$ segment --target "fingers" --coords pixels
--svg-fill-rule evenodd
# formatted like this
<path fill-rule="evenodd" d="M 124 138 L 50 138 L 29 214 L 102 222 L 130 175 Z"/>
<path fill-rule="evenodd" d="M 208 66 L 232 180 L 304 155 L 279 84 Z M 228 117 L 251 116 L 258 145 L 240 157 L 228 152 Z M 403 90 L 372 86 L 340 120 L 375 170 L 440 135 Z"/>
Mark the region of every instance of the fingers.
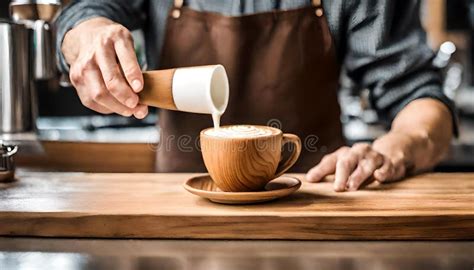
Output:
<path fill-rule="evenodd" d="M 320 163 L 308 171 L 306 175 L 306 180 L 310 182 L 319 182 L 325 177 L 329 175 L 334 173 L 336 169 L 336 165 L 338 156 L 339 155 L 344 152 L 349 150 L 349 147 L 343 147 L 338 150 L 332 153 L 325 156 L 321 159 Z"/>
<path fill-rule="evenodd" d="M 343 156 L 338 160 L 336 164 L 336 168 L 334 186 L 334 190 L 338 192 L 345 191 L 346 187 L 346 183 L 351 173 L 355 168 L 358 162 L 358 158 L 354 155 L 354 153 L 349 152 Z"/>
<path fill-rule="evenodd" d="M 114 44 L 116 54 L 120 64 L 122 72 L 129 85 L 134 93 L 138 93 L 142 90 L 144 85 L 142 72 L 140 67 L 138 63 L 138 60 L 134 51 L 133 40 L 131 35 L 129 31 L 124 28 L 119 30 L 119 34 L 122 38 L 117 40 Z M 135 109 L 134 116 L 139 119 L 143 119 L 148 113 L 148 107 L 143 104 L 139 104 Z M 138 95 L 134 94 L 137 98 L 138 101 Z"/>
<path fill-rule="evenodd" d="M 75 87 L 83 104 L 87 107 L 101 113 L 109 113 L 114 112 L 124 116 L 129 116 L 133 115 L 138 119 L 144 118 L 148 113 L 147 105 L 139 104 L 139 98 L 137 94 L 143 88 L 143 77 L 134 51 L 132 38 L 130 32 L 123 26 L 115 24 L 105 26 L 96 33 L 95 38 L 89 47 L 83 49 L 77 59 L 71 66 L 70 74 L 71 82 Z"/>
<path fill-rule="evenodd" d="M 382 155 L 374 151 L 370 151 L 362 160 L 360 160 L 356 168 L 349 178 L 347 182 L 347 188 L 352 191 L 356 190 L 366 181 L 374 174 L 375 170 L 382 166 L 384 162 L 384 159 Z"/>
<path fill-rule="evenodd" d="M 92 101 L 84 101 L 80 96 L 81 103 L 85 106 L 94 111 L 98 112 L 102 114 L 110 114 L 114 112 L 105 107 L 91 100 Z M 85 105 L 86 103 L 87 105 L 87 106 Z"/>
<path fill-rule="evenodd" d="M 87 91 L 93 102 L 98 104 L 107 109 L 123 116 L 129 117 L 133 114 L 133 110 L 127 107 L 121 103 L 114 97 L 111 94 L 107 89 L 102 80 L 102 75 L 98 69 L 89 70 L 89 71 L 85 73 L 84 78 L 88 83 L 86 91 Z"/>
<path fill-rule="evenodd" d="M 310 182 L 316 182 L 320 181 L 326 176 L 330 174 L 335 174 L 334 190 L 339 192 L 349 190 L 353 191 L 369 184 L 374 181 L 383 182 L 391 181 L 401 178 L 405 173 L 404 167 L 397 163 L 401 162 L 395 162 L 386 156 L 372 149 L 371 145 L 366 143 L 359 143 L 350 147 L 343 147 L 332 153 L 324 157 L 319 164 L 307 172 L 306 179 Z"/>
<path fill-rule="evenodd" d="M 133 42 L 129 33 L 122 39 L 120 39 L 115 42 L 115 50 L 123 72 L 128 83 L 132 88 L 135 93 L 137 93 L 141 91 L 143 87 L 143 76 L 139 65 L 134 50 Z"/>
<path fill-rule="evenodd" d="M 148 113 L 148 107 L 146 105 L 140 104 L 136 107 L 136 109 L 134 113 L 133 113 L 136 118 L 139 119 L 143 119 Z"/>
<path fill-rule="evenodd" d="M 392 178 L 393 178 L 395 172 L 394 167 L 392 163 L 388 157 L 382 155 L 384 160 L 383 163 L 383 165 L 379 168 L 375 170 L 373 175 L 376 181 L 380 182 L 384 182 L 389 180 Z"/>
<path fill-rule="evenodd" d="M 370 145 L 365 143 L 356 144 L 348 151 L 342 155 L 340 157 L 337 162 L 336 166 L 336 170 L 334 186 L 334 190 L 340 192 L 345 191 L 348 179 L 351 174 L 355 169 L 360 161 L 370 149 Z"/>
<path fill-rule="evenodd" d="M 136 93 L 135 94 L 122 74 L 120 67 L 116 60 L 116 55 L 113 48 L 112 44 L 107 44 L 107 41 L 103 41 L 105 42 L 104 47 L 98 48 L 97 59 L 97 63 L 101 72 L 105 85 L 112 95 L 120 102 L 126 106 L 132 109 L 136 107 L 138 103 L 139 99 Z"/>
<path fill-rule="evenodd" d="M 323 158 L 318 165 L 309 170 L 306 176 L 307 181 L 312 182 L 318 182 L 322 180 L 326 176 L 334 173 L 336 168 L 337 156 L 335 153 L 333 153 L 323 157 Z"/>

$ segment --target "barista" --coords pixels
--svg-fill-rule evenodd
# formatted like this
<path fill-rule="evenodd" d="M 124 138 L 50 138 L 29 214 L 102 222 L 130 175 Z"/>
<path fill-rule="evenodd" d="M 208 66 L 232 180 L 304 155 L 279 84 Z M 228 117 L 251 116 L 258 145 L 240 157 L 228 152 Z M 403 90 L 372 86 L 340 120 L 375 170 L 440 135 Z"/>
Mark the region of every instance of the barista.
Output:
<path fill-rule="evenodd" d="M 335 174 L 334 190 L 339 191 L 356 190 L 370 181 L 388 182 L 400 179 L 409 174 L 431 169 L 447 151 L 454 130 L 452 104 L 442 93 L 439 72 L 430 64 L 433 54 L 426 44 L 425 35 L 419 20 L 419 1 L 389 1 L 251 0 L 219 1 L 211 0 L 160 0 L 138 1 L 114 0 L 83 0 L 74 2 L 64 9 L 58 20 L 58 54 L 63 71 L 68 72 L 83 104 L 91 109 L 104 114 L 116 113 L 125 116 L 146 117 L 149 108 L 140 103 L 137 93 L 143 89 L 143 78 L 135 54 L 131 30 L 141 28 L 145 33 L 148 65 L 149 69 L 160 69 L 221 63 L 227 69 L 231 93 L 228 108 L 222 120 L 222 124 L 266 124 L 272 120 L 277 120 L 285 132 L 298 134 L 303 141 L 307 138 L 317 138 L 317 150 L 305 148 L 294 170 L 307 172 L 307 179 L 315 183 L 330 174 Z M 341 70 L 345 70 L 348 76 L 361 87 L 370 89 L 370 102 L 381 118 L 391 122 L 390 131 L 373 142 L 344 146 L 337 99 L 338 81 Z M 210 117 L 172 111 L 160 110 L 159 115 L 162 142 L 185 134 L 196 138 L 202 129 L 211 126 Z M 157 155 L 157 171 L 164 172 L 205 171 L 199 151 L 182 152 L 176 142 L 168 147 L 159 147 Z"/>

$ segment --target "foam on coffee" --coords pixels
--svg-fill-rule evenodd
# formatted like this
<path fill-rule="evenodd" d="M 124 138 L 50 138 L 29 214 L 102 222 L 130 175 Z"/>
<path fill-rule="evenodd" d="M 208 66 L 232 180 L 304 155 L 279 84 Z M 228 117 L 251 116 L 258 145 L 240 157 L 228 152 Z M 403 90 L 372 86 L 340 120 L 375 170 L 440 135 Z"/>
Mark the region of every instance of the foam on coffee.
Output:
<path fill-rule="evenodd" d="M 242 138 L 257 137 L 273 135 L 277 134 L 279 131 L 276 129 L 272 129 L 267 127 L 247 125 L 233 125 L 231 126 L 224 126 L 219 128 L 215 128 L 207 129 L 203 134 L 215 137 L 230 138 Z"/>

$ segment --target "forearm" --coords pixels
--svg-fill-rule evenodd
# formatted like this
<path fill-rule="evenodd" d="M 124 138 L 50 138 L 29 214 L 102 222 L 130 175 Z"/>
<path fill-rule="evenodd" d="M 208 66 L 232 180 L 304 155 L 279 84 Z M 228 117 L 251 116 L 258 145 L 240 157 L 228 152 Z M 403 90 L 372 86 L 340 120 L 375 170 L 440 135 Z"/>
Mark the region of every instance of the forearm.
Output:
<path fill-rule="evenodd" d="M 403 109 L 398 113 L 392 124 L 390 132 L 376 140 L 373 145 L 374 149 L 391 158 L 396 162 L 404 162 L 407 172 L 419 172 L 429 169 L 436 165 L 444 156 L 448 151 L 450 142 L 453 134 L 453 126 L 451 113 L 445 104 L 435 99 L 429 98 L 423 98 L 412 101 Z"/>

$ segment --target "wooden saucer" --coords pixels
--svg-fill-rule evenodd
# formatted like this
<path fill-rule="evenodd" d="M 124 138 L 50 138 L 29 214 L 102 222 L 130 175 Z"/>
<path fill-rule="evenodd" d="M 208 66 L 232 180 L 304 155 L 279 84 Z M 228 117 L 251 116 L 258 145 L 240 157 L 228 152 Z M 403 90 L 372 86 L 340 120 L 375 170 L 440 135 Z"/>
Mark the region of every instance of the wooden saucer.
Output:
<path fill-rule="evenodd" d="M 183 185 L 185 189 L 190 192 L 201 197 L 206 198 L 213 202 L 225 204 L 246 204 L 259 203 L 269 201 L 287 196 L 299 189 L 301 185 L 301 182 L 298 178 L 289 176 L 281 176 L 271 181 L 265 186 L 265 190 L 254 192 L 223 192 L 214 183 L 209 175 L 204 175 L 191 178 Z"/>

